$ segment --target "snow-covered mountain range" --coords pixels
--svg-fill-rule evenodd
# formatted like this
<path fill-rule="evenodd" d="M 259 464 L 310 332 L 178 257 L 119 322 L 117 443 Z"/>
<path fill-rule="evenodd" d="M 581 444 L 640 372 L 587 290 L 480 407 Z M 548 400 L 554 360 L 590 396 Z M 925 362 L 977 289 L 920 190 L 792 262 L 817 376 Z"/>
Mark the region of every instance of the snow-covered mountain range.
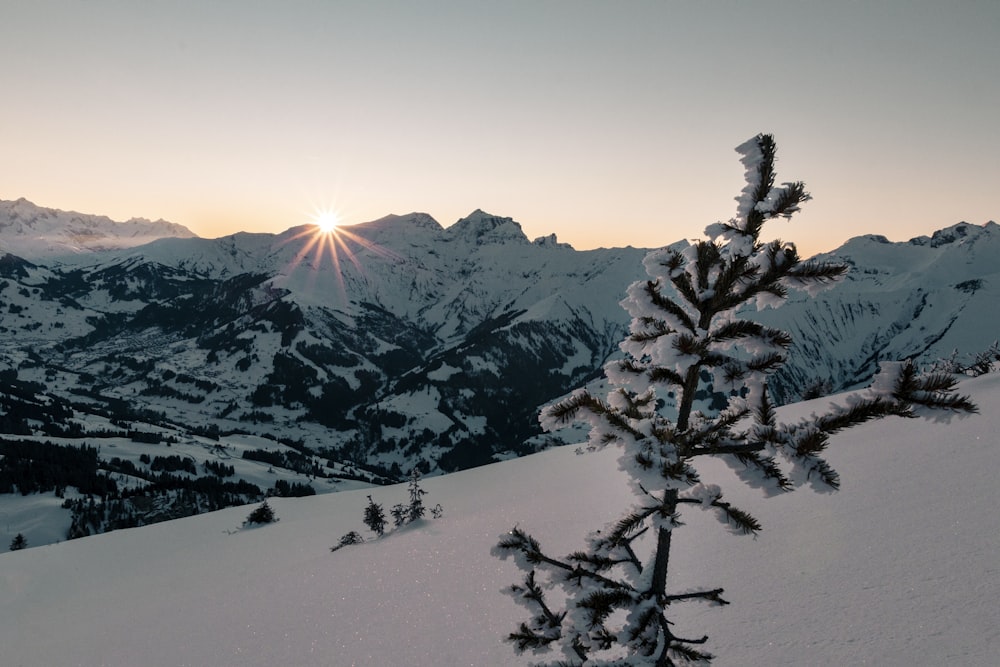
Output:
<path fill-rule="evenodd" d="M 415 465 L 425 472 L 451 471 L 530 453 L 562 440 L 539 432 L 538 407 L 588 382 L 596 381 L 628 330 L 628 317 L 619 304 L 629 283 L 645 278 L 642 248 L 577 251 L 550 236 L 530 241 L 514 220 L 478 211 L 446 228 L 424 213 L 388 217 L 323 235 L 310 225 L 276 234 L 241 234 L 205 240 L 169 223 L 113 223 L 104 218 L 50 211 L 21 200 L 0 205 L 0 402 L 0 432 L 24 438 L 83 438 L 101 448 L 97 465 L 119 457 L 120 494 L 151 484 L 155 456 L 184 455 L 202 466 L 241 459 L 234 476 L 263 491 L 278 479 L 325 492 L 350 479 L 391 480 Z M 873 376 L 879 360 L 911 358 L 925 364 L 949 355 L 972 356 L 1000 338 L 999 226 L 991 222 L 981 226 L 963 223 L 901 244 L 873 236 L 855 238 L 829 256 L 853 267 L 846 280 L 814 298 L 796 295 L 782 308 L 752 315 L 791 333 L 797 344 L 771 388 L 778 402 L 858 386 Z M 188 491 L 178 479 L 205 476 L 207 468 L 171 470 L 173 499 Z M 253 489 L 229 489 L 212 504 L 252 499 Z M 106 525 L 108 516 L 88 522 L 77 507 L 74 520 L 84 532 Z M 248 454 L 273 472 L 262 476 L 242 463 Z M 145 521 L 130 500 L 123 521 Z M 69 241 L 94 228 L 93 243 Z"/>
<path fill-rule="evenodd" d="M 836 250 L 818 257 L 849 265 L 851 269 L 844 281 L 815 297 L 794 293 L 780 309 L 762 311 L 752 317 L 790 332 L 796 342 L 789 364 L 779 372 L 773 388 L 780 403 L 800 399 L 804 389 L 818 384 L 834 391 L 858 386 L 870 380 L 881 360 L 913 359 L 925 365 L 957 353 L 960 358 L 983 350 L 1000 338 L 1000 315 L 995 307 L 1000 300 L 1000 226 L 989 221 L 982 226 L 962 223 L 899 244 L 876 235 L 853 238 Z"/>
<path fill-rule="evenodd" d="M 184 226 L 162 220 L 153 221 L 137 218 L 122 222 L 116 222 L 105 216 L 91 215 L 40 207 L 22 198 L 15 201 L 0 201 L 0 254 L 7 253 L 25 257 L 40 258 L 122 248 L 132 247 L 165 237 L 189 238 L 196 236 Z"/>

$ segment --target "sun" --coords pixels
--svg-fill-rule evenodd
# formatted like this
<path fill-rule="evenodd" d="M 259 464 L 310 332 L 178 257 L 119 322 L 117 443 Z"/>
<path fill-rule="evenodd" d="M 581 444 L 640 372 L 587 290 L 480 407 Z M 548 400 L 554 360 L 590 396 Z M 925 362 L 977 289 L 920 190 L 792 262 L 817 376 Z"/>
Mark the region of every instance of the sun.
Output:
<path fill-rule="evenodd" d="M 313 221 L 319 231 L 325 234 L 329 234 L 338 230 L 339 220 L 337 215 L 334 211 L 324 210 L 316 214 Z"/>
<path fill-rule="evenodd" d="M 291 273 L 301 265 L 311 268 L 312 280 L 320 278 L 322 265 L 329 261 L 341 295 L 345 302 L 347 298 L 345 274 L 365 274 L 362 262 L 365 257 L 379 257 L 397 263 L 403 261 L 400 256 L 370 240 L 364 231 L 365 225 L 353 225 L 344 223 L 336 210 L 330 207 L 315 208 L 308 218 L 309 223 L 301 225 L 296 234 L 288 236 L 282 244 L 291 244 L 295 255 L 290 259 L 287 271 Z"/>

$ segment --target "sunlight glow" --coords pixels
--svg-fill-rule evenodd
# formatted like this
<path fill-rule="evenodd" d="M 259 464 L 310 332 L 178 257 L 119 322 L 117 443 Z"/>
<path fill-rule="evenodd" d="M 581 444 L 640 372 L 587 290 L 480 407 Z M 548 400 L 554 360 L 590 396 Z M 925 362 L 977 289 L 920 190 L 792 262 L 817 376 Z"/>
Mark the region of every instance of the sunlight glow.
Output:
<path fill-rule="evenodd" d="M 319 212 L 318 212 L 314 219 L 314 223 L 318 228 L 320 232 L 328 234 L 336 231 L 339 223 L 338 215 L 333 210 L 324 210 Z"/>
<path fill-rule="evenodd" d="M 394 262 L 402 261 L 400 257 L 391 251 L 350 230 L 348 225 L 343 225 L 338 214 L 332 209 L 318 209 L 311 217 L 312 226 L 304 226 L 301 232 L 287 239 L 285 243 L 301 244 L 290 264 L 289 270 L 294 271 L 301 265 L 309 266 L 314 281 L 324 272 L 323 266 L 328 260 L 331 265 L 329 269 L 334 275 L 341 298 L 346 301 L 346 282 L 347 274 L 364 275 L 365 271 L 358 256 L 359 253 L 383 258 Z M 343 263 L 344 258 L 353 270 Z"/>

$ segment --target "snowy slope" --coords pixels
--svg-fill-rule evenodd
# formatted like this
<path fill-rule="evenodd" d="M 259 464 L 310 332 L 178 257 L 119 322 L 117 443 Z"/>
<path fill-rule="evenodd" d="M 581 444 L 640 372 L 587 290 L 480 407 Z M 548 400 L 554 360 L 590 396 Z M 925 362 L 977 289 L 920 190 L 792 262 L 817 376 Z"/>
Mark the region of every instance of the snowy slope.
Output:
<path fill-rule="evenodd" d="M 525 664 L 502 639 L 521 618 L 521 610 L 499 590 L 520 578 L 512 563 L 495 559 L 488 553 L 500 534 L 517 524 L 533 533 L 547 549 L 562 554 L 580 546 L 586 532 L 615 517 L 631 501 L 611 450 L 577 456 L 571 447 L 426 480 L 427 501 L 444 505 L 445 515 L 378 540 L 331 553 L 328 548 L 346 531 L 359 528 L 367 490 L 272 502 L 281 521 L 258 529 L 236 530 L 250 508 L 236 508 L 176 521 L 0 555 L 0 641 L 5 665 L 28 667 L 165 665 L 311 666 L 349 665 L 480 666 Z M 757 539 L 732 536 L 709 515 L 688 512 L 674 542 L 672 587 L 723 586 L 732 605 L 725 607 L 678 606 L 676 622 L 687 634 L 708 633 L 718 667 L 792 665 L 934 665 L 993 666 L 1000 655 L 1000 583 L 996 555 L 1000 545 L 1000 519 L 995 471 L 1000 468 L 1000 375 L 988 375 L 963 383 L 982 413 L 949 424 L 896 419 L 861 427 L 832 440 L 828 460 L 842 473 L 842 491 L 824 496 L 805 490 L 767 500 L 737 485 L 723 468 L 708 471 L 706 478 L 722 483 L 729 499 L 754 512 L 766 527 Z M 406 500 L 404 486 L 377 489 L 375 499 L 387 505 Z M 810 403 L 785 407 L 787 420 L 811 412 Z"/>

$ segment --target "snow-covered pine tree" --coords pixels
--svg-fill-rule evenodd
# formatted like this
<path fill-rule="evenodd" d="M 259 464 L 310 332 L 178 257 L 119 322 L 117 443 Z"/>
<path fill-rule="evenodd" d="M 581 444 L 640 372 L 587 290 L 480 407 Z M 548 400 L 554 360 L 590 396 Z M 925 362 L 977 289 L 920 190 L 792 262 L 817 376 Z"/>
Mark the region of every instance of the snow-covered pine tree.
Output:
<path fill-rule="evenodd" d="M 533 615 L 508 637 L 519 651 L 559 652 L 549 666 L 671 666 L 681 662 L 709 662 L 713 656 L 701 649 L 708 636 L 687 638 L 668 618 L 670 606 L 691 599 L 726 605 L 721 587 L 673 593 L 668 590 L 671 542 L 683 506 L 713 510 L 737 532 L 753 534 L 762 528 L 754 517 L 724 500 L 720 487 L 701 483 L 696 463 L 705 456 L 725 459 L 746 483 L 776 492 L 789 491 L 803 484 L 836 489 L 839 475 L 820 457 L 832 433 L 892 414 L 909 418 L 930 409 L 972 413 L 976 408 L 967 398 L 956 395 L 954 377 L 939 373 L 920 375 L 911 363 L 884 363 L 872 386 L 822 414 L 792 424 L 779 423 L 768 397 L 767 379 L 783 362 L 792 339 L 785 333 L 739 317 L 740 307 L 780 306 L 790 289 L 819 290 L 845 274 L 847 266 L 801 261 L 792 243 L 761 241 L 761 228 L 770 219 L 792 216 L 809 197 L 801 181 L 775 186 L 775 143 L 770 135 L 759 135 L 738 147 L 748 181 L 739 198 L 736 218 L 707 227 L 706 238 L 682 250 L 666 248 L 650 253 L 644 262 L 651 279 L 633 284 L 622 303 L 632 317 L 630 335 L 620 344 L 626 359 L 606 365 L 606 377 L 616 387 L 603 399 L 581 390 L 542 411 L 541 420 L 546 428 L 559 428 L 573 421 L 589 422 L 591 447 L 621 446 L 620 466 L 627 472 L 638 502 L 618 521 L 590 535 L 586 549 L 561 559 L 545 553 L 536 539 L 517 527 L 502 537 L 494 552 L 501 557 L 513 555 L 527 576 L 509 590 Z M 710 415 L 696 409 L 695 396 L 709 384 L 732 388 L 725 409 Z M 563 599 L 550 603 L 551 584 L 560 584 Z M 665 410 L 661 396 L 674 395 L 677 404 Z"/>

